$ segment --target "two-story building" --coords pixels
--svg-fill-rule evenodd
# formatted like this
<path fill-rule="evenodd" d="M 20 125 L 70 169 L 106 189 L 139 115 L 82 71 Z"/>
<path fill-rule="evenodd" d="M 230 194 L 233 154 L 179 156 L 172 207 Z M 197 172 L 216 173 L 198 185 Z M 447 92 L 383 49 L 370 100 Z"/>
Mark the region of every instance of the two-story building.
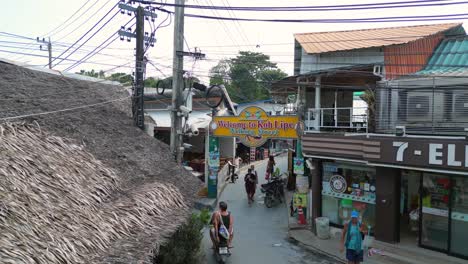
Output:
<path fill-rule="evenodd" d="M 320 33 L 296 34 L 295 74 L 274 85 L 274 96 L 281 98 L 291 93 L 298 93 L 298 108 L 305 121 L 305 134 L 302 139 L 302 151 L 305 158 L 309 159 L 312 194 L 312 218 L 323 216 L 328 217 L 332 225 L 340 227 L 348 221 L 352 210 L 358 210 L 363 221 L 370 226 L 376 239 L 387 242 L 414 244 L 464 258 L 468 257 L 466 242 L 468 234 L 468 39 L 460 23 Z M 365 96 L 365 105 L 359 98 Z"/>

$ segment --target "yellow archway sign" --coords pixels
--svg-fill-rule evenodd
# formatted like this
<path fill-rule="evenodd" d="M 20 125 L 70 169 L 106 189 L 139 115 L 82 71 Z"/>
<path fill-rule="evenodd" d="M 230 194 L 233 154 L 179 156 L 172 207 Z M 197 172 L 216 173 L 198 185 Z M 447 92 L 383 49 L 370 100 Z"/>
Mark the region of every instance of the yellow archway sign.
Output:
<path fill-rule="evenodd" d="M 297 139 L 303 132 L 303 125 L 299 120 L 299 116 L 270 116 L 262 109 L 258 107 L 253 106 L 246 108 L 237 116 L 215 116 L 211 122 L 210 127 L 213 136 L 222 137 L 237 137 L 245 145 L 251 147 L 257 147 L 262 145 L 269 139 Z"/>

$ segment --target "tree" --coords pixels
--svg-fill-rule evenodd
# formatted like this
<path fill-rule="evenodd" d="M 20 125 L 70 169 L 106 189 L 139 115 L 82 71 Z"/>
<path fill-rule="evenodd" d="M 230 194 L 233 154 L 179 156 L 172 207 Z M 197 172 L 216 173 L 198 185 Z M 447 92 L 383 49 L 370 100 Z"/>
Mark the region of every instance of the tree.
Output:
<path fill-rule="evenodd" d="M 159 80 L 153 77 L 148 77 L 144 82 L 144 86 L 147 87 L 151 87 L 156 88 L 157 83 L 158 81 Z"/>
<path fill-rule="evenodd" d="M 270 98 L 269 89 L 272 82 L 279 80 L 287 76 L 288 75 L 278 68 L 276 63 L 271 62 L 269 56 L 261 53 L 246 51 L 241 51 L 237 57 L 227 60 L 222 60 L 210 70 L 211 75 L 210 84 L 224 84 L 226 87 L 232 99 L 237 102 L 248 102 Z"/>
<path fill-rule="evenodd" d="M 214 85 L 225 84 L 229 83 L 229 77 L 228 79 L 229 73 L 229 60 L 220 60 L 219 63 L 210 70 L 210 85 Z"/>
<path fill-rule="evenodd" d="M 133 81 L 133 79 L 132 75 L 124 73 L 114 73 L 107 77 L 108 80 L 119 82 L 122 84 L 127 85 L 131 85 Z"/>
<path fill-rule="evenodd" d="M 376 129 L 375 116 L 375 111 L 376 107 L 375 106 L 376 100 L 375 89 L 370 87 L 368 87 L 368 89 L 359 97 L 364 101 L 365 101 L 368 107 L 368 130 L 370 133 L 374 133 Z"/>
<path fill-rule="evenodd" d="M 93 68 L 91 71 L 79 70 L 81 71 L 76 73 L 78 74 L 88 76 L 96 78 L 104 78 L 104 71 L 95 72 L 95 71 Z"/>

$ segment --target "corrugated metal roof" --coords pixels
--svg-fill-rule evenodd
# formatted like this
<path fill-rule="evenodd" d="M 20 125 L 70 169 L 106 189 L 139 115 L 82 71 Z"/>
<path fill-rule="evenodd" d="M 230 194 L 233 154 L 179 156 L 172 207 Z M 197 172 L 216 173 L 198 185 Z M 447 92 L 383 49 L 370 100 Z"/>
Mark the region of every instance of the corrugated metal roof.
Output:
<path fill-rule="evenodd" d="M 374 47 L 380 47 L 407 43 L 413 41 L 458 27 L 460 27 L 462 32 L 459 33 L 465 33 L 460 23 L 448 23 L 446 24 L 438 24 L 398 27 L 368 29 L 344 31 L 309 33 L 294 34 L 295 38 L 307 53 L 312 54 L 324 53 L 328 52 L 349 50 Z"/>
<path fill-rule="evenodd" d="M 421 71 L 417 72 L 417 74 L 428 75 L 453 76 L 468 76 L 468 36 L 463 38 L 445 39 L 440 44 L 435 51 L 433 55 L 430 59 L 426 67 Z"/>

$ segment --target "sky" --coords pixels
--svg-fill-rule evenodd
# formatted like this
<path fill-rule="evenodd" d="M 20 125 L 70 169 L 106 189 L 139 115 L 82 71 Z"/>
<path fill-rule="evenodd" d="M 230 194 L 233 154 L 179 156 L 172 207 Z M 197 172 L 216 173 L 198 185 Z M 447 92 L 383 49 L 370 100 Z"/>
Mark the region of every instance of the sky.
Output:
<path fill-rule="evenodd" d="M 245 22 L 209 20 L 185 17 L 185 51 L 193 51 L 198 47 L 206 56 L 206 60 L 196 61 L 187 57 L 184 62 L 184 68 L 192 75 L 206 82 L 211 68 L 221 59 L 234 57 L 240 51 L 252 51 L 265 53 L 284 71 L 289 74 L 293 73 L 294 33 L 300 33 L 425 24 L 456 22 L 464 23 L 465 30 L 468 20 L 424 22 L 380 23 L 337 23 L 333 24 Z M 15 0 L 2 3 L 3 11 L 0 21 L 0 31 L 32 38 L 51 38 L 53 52 L 53 56 L 65 57 L 93 34 L 96 30 L 92 31 L 68 52 L 62 55 L 69 45 L 75 42 L 108 12 L 119 1 L 115 0 Z M 291 19 L 346 18 L 353 18 L 453 14 L 458 14 L 468 9 L 468 4 L 461 5 L 371 10 L 312 12 L 265 12 L 200 10 L 186 9 L 186 13 L 243 18 Z M 132 73 L 133 67 L 135 40 L 130 42 L 117 40 L 99 54 L 89 58 L 88 62 L 71 69 L 67 69 L 73 62 L 56 60 L 53 64 L 55 69 L 76 72 L 82 69 L 89 70 L 103 70 L 108 73 L 117 72 Z M 162 78 L 172 75 L 173 34 L 174 26 L 165 13 L 157 12 L 156 24 L 169 25 L 156 30 L 156 45 L 148 50 L 147 55 L 152 64 L 147 66 L 147 77 L 152 76 Z M 0 57 L 36 65 L 47 65 L 47 52 L 39 48 L 40 44 L 33 40 L 10 37 L 0 33 Z M 249 0 L 187 0 L 185 4 L 198 5 L 239 6 L 288 6 L 333 5 L 395 2 L 401 0 L 332 0 L 328 1 L 294 0 L 285 1 Z M 111 36 L 116 36 L 116 31 L 134 16 L 120 13 L 76 52 L 70 55 L 67 59 L 80 60 L 98 45 Z M 37 56 L 12 54 L 4 51 L 32 54 Z M 100 23 L 98 27 L 115 13 L 116 9 Z M 148 21 L 145 25 L 145 31 L 152 30 Z M 82 6 L 84 6 L 75 16 L 71 16 Z M 175 0 L 167 0 L 169 4 Z M 456 2 L 461 0 L 446 0 Z M 173 10 L 172 6 L 166 9 Z M 10 42 L 20 42 L 24 44 Z"/>

